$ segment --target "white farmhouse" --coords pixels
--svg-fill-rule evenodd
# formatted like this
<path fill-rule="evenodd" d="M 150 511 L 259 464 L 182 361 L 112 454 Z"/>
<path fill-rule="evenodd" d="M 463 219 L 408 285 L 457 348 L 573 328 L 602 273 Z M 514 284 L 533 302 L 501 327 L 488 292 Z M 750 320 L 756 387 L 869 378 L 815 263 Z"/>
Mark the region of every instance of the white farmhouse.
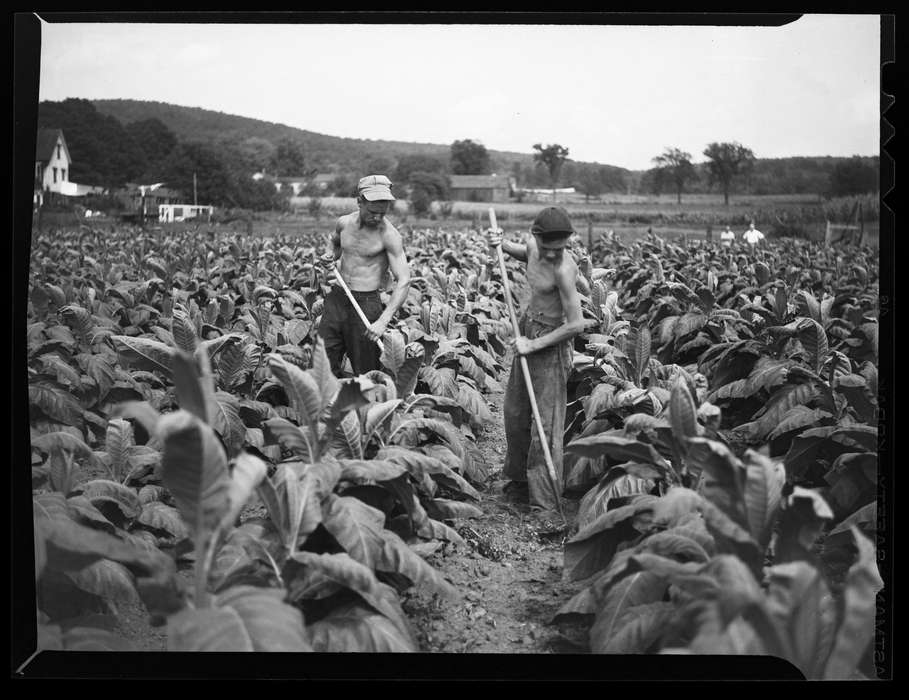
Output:
<path fill-rule="evenodd" d="M 40 205 L 43 201 L 43 193 L 48 191 L 67 196 L 83 196 L 90 193 L 101 193 L 105 189 L 101 187 L 77 184 L 70 179 L 72 160 L 62 130 L 58 129 L 38 129 L 36 143 L 35 188 L 35 202 Z"/>
<path fill-rule="evenodd" d="M 57 192 L 69 195 L 75 195 L 75 184 L 69 181 L 71 158 L 62 131 L 58 129 L 39 129 L 37 135 L 35 177 L 36 190 Z"/>

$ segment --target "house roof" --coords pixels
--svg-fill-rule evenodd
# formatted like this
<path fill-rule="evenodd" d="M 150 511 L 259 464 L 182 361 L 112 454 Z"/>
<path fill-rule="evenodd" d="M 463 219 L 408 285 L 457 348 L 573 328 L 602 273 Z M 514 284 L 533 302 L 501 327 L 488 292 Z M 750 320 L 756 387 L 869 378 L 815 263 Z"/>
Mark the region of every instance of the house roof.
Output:
<path fill-rule="evenodd" d="M 333 174 L 325 173 L 318 173 L 313 179 L 313 183 L 319 183 L 324 182 L 329 183 L 333 181 L 335 177 Z"/>
<path fill-rule="evenodd" d="M 45 162 L 50 161 L 53 156 L 54 149 L 57 143 L 58 139 L 62 139 L 63 135 L 61 129 L 38 129 L 36 144 L 36 161 L 41 161 Z M 65 148 L 65 138 L 63 141 Z"/>
<path fill-rule="evenodd" d="M 495 189 L 508 187 L 508 182 L 505 178 L 494 175 L 450 175 L 450 186 L 453 188 L 478 189 Z"/>

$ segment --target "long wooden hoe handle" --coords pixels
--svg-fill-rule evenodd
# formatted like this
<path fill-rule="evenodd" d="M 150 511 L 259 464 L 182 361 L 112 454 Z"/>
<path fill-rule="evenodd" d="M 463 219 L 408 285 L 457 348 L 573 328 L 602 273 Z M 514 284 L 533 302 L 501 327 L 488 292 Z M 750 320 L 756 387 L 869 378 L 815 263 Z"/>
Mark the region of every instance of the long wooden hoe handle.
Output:
<path fill-rule="evenodd" d="M 341 275 L 342 274 L 335 263 L 334 268 L 337 281 L 347 296 L 357 314 L 364 325 L 368 329 L 371 325 L 371 324 L 360 307 L 346 283 Z M 384 345 L 381 340 L 374 340 L 381 350 L 384 350 Z"/>
<path fill-rule="evenodd" d="M 519 357 L 534 420 L 538 433 L 547 469 L 548 480 L 557 504 L 559 514 L 566 527 L 568 523 L 563 511 L 560 491 L 557 486 L 557 478 L 549 447 L 548 440 L 541 418 L 532 383 L 528 362 L 524 354 Z M 501 242 L 496 248 L 505 296 L 512 324 L 514 334 L 516 338 L 521 334 L 510 290 Z M 489 216 L 491 228 L 497 229 L 496 215 L 493 208 L 489 208 Z"/>

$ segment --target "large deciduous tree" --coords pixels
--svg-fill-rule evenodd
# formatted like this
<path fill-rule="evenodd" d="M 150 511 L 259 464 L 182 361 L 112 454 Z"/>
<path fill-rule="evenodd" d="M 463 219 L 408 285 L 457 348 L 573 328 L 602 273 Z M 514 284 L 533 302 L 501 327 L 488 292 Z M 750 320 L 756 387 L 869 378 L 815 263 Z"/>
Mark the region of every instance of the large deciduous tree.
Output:
<path fill-rule="evenodd" d="M 677 202 L 681 205 L 681 196 L 687 181 L 696 177 L 696 172 L 691 160 L 691 154 L 676 148 L 667 147 L 662 154 L 652 159 L 655 166 L 663 172 L 667 180 L 673 183 L 677 194 Z"/>
<path fill-rule="evenodd" d="M 202 142 L 179 143 L 153 172 L 153 179 L 166 183 L 169 188 L 179 190 L 187 201 L 191 201 L 193 193 L 193 176 L 196 175 L 198 202 L 204 204 L 239 206 L 237 191 L 237 181 L 223 157 L 223 153 L 213 145 Z"/>
<path fill-rule="evenodd" d="M 248 176 L 255 172 L 268 171 L 271 167 L 276 155 L 277 149 L 271 141 L 261 137 L 253 136 L 242 140 L 236 146 L 236 150 L 240 164 Z"/>
<path fill-rule="evenodd" d="M 415 214 L 423 214 L 429 211 L 433 200 L 443 200 L 448 198 L 448 183 L 445 177 L 437 173 L 417 171 L 411 174 L 409 179 L 410 193 L 410 204 Z"/>
<path fill-rule="evenodd" d="M 665 171 L 659 168 L 652 168 L 640 174 L 639 188 L 641 192 L 652 194 L 659 196 L 664 190 L 666 183 L 666 175 Z"/>
<path fill-rule="evenodd" d="M 722 188 L 724 195 L 724 202 L 728 207 L 729 199 L 729 193 L 735 178 L 748 172 L 753 165 L 755 157 L 753 152 L 748 148 L 737 142 L 709 143 L 703 153 L 707 158 L 707 167 L 711 184 L 718 183 Z"/>
<path fill-rule="evenodd" d="M 296 176 L 308 174 L 306 170 L 306 162 L 305 153 L 302 145 L 295 141 L 289 140 L 283 140 L 276 145 L 276 149 L 272 161 L 272 170 L 278 177 L 287 176 Z"/>
<path fill-rule="evenodd" d="M 490 162 L 489 153 L 483 144 L 467 139 L 453 142 L 450 148 L 450 154 L 451 170 L 453 174 L 465 175 L 478 174 L 490 174 Z"/>
<path fill-rule="evenodd" d="M 329 186 L 331 194 L 337 197 L 356 197 L 358 180 L 354 175 L 347 173 L 335 175 L 335 177 Z M 371 171 L 377 174 L 382 174 L 378 171 Z"/>
<path fill-rule="evenodd" d="M 558 182 L 562 167 L 569 154 L 569 149 L 559 144 L 550 144 L 544 147 L 539 143 L 533 145 L 535 152 L 533 156 L 535 162 L 543 164 L 547 169 L 549 174 L 551 186 L 553 190 L 553 200 L 555 200 L 555 189 Z"/>

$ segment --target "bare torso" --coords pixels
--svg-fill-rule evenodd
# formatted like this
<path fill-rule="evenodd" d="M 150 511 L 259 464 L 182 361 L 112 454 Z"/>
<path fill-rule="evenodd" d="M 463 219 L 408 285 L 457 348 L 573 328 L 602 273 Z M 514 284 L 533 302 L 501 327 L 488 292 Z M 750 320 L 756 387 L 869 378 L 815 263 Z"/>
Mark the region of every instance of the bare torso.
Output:
<path fill-rule="evenodd" d="M 387 286 L 389 265 L 387 250 L 388 235 L 397 235 L 396 230 L 386 217 L 377 228 L 360 227 L 358 211 L 339 218 L 338 224 L 341 253 L 340 262 L 341 276 L 352 291 L 373 291 Z"/>
<path fill-rule="evenodd" d="M 565 315 L 556 275 L 560 272 L 560 268 L 576 267 L 570 253 L 567 249 L 564 253 L 561 261 L 557 266 L 541 260 L 535 241 L 532 236 L 528 236 L 524 241 L 527 246 L 527 278 L 531 293 L 528 308 L 530 312 L 538 313 L 553 319 L 564 319 Z M 577 273 L 576 269 L 570 279 L 575 279 Z"/>

